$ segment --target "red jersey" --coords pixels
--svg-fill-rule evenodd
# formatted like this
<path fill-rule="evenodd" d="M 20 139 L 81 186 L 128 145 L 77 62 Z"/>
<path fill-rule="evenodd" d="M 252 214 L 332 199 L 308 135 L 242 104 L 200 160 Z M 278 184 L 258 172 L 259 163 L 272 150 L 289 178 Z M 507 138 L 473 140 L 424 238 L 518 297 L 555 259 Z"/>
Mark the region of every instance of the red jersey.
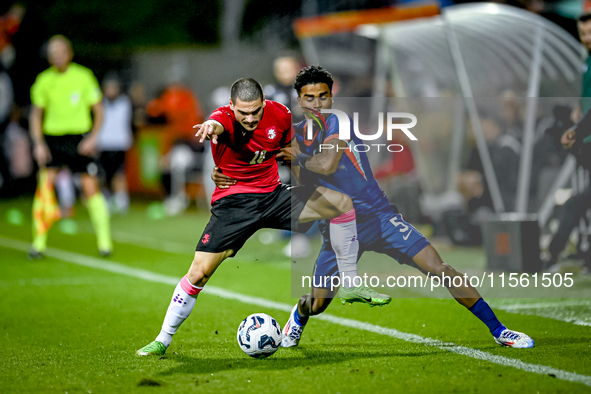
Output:
<path fill-rule="evenodd" d="M 291 141 L 291 111 L 283 105 L 267 99 L 262 118 L 253 132 L 246 131 L 236 119 L 234 114 L 229 105 L 219 108 L 208 118 L 217 121 L 223 125 L 224 131 L 218 138 L 218 144 L 211 144 L 214 161 L 224 174 L 236 180 L 236 184 L 226 189 L 220 189 L 216 187 L 212 197 L 212 203 L 217 200 L 228 195 L 240 193 L 265 193 L 273 191 L 280 183 L 278 172 L 278 167 L 275 157 L 279 150 Z"/>

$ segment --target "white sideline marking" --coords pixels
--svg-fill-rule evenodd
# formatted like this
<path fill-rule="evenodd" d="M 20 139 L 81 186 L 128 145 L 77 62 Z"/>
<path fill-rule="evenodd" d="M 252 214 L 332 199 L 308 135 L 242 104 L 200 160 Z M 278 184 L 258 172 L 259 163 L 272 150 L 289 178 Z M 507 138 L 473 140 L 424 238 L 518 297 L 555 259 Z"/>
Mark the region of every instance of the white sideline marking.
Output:
<path fill-rule="evenodd" d="M 573 306 L 584 306 L 591 307 L 591 302 L 583 300 L 575 300 L 571 301 L 566 301 L 551 303 L 515 304 L 504 305 L 502 304 L 494 304 L 494 308 L 506 311 L 510 313 L 520 313 L 553 319 L 583 326 L 591 326 L 591 322 L 579 318 L 573 311 L 565 310 L 564 307 Z"/>
<path fill-rule="evenodd" d="M 559 379 L 572 382 L 576 382 L 591 386 L 591 376 L 583 375 L 537 364 L 526 363 L 520 360 L 491 354 L 486 352 L 408 333 L 352 319 L 340 317 L 328 314 L 321 314 L 313 318 L 339 325 L 388 336 L 410 342 L 439 348 L 446 351 L 505 366 L 509 366 L 529 372 L 545 375 L 552 374 Z M 153 282 L 168 284 L 172 286 L 177 285 L 179 277 L 172 277 L 136 268 L 131 267 L 97 258 L 52 248 L 48 248 L 45 254 L 50 257 L 79 265 L 125 275 Z M 224 298 L 231 299 L 244 303 L 283 311 L 289 313 L 294 306 L 257 297 L 246 295 L 212 286 L 207 286 L 207 293 Z M 7 248 L 26 251 L 30 248 L 30 244 L 21 241 L 0 237 L 0 246 Z"/>
<path fill-rule="evenodd" d="M 527 309 L 534 309 L 553 308 L 567 306 L 591 306 L 591 301 L 581 300 L 575 301 L 567 301 L 551 302 L 543 303 L 521 304 L 512 304 L 506 305 L 500 304 L 496 307 L 500 309 L 506 310 Z"/>

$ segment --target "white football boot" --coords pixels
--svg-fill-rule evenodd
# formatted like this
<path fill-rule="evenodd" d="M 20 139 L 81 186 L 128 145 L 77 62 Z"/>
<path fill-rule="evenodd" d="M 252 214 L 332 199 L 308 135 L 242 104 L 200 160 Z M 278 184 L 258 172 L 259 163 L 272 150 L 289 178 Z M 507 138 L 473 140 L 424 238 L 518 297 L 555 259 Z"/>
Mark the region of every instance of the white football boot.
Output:
<path fill-rule="evenodd" d="M 530 348 L 534 347 L 534 341 L 527 335 L 523 333 L 507 329 L 504 329 L 499 336 L 500 337 L 495 338 L 495 342 L 500 345 L 515 348 Z"/>
<path fill-rule="evenodd" d="M 292 310 L 288 321 L 285 325 L 283 330 L 282 337 L 282 347 L 291 347 L 298 346 L 303 330 L 304 326 L 299 325 L 295 321 L 294 315 L 298 305 L 297 303 Z"/>

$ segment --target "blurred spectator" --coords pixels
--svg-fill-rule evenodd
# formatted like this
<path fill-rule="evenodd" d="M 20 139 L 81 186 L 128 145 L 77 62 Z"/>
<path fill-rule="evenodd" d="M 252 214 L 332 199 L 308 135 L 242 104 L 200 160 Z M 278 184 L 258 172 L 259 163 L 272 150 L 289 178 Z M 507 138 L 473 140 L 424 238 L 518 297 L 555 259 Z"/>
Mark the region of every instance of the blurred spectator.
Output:
<path fill-rule="evenodd" d="M 501 111 L 501 115 L 499 124 L 503 135 L 507 135 L 521 141 L 523 132 L 523 104 L 517 100 L 515 92 L 507 90 L 501 94 L 502 100 Z"/>
<path fill-rule="evenodd" d="M 168 214 L 177 214 L 184 211 L 187 207 L 189 202 L 185 189 L 185 185 L 188 180 L 188 173 L 194 171 L 201 172 L 204 147 L 195 141 L 193 126 L 203 122 L 204 118 L 203 112 L 199 101 L 192 91 L 181 83 L 179 75 L 173 75 L 170 82 L 159 97 L 150 101 L 146 110 L 149 117 L 156 118 L 164 118 L 166 127 L 163 139 L 164 156 L 161 161 L 162 183 L 166 194 L 165 205 Z"/>
<path fill-rule="evenodd" d="M 17 3 L 12 5 L 6 13 L 0 17 L 0 62 L 4 69 L 10 69 L 15 61 L 16 51 L 13 45 L 13 37 L 18 31 L 25 13 L 25 9 L 22 5 Z"/>
<path fill-rule="evenodd" d="M 0 144 L 3 148 L 0 156 L 4 155 L 7 167 L 6 176 L 2 181 L 6 184 L 2 189 L 5 195 L 9 197 L 17 196 L 23 193 L 32 192 L 34 189 L 34 165 L 31 153 L 31 145 L 27 130 L 22 127 L 19 122 L 20 118 L 20 110 L 16 105 L 11 112 L 10 120 L 3 135 L 3 140 Z"/>
<path fill-rule="evenodd" d="M 10 119 L 10 113 L 14 100 L 14 94 L 11 79 L 7 72 L 2 69 L 0 64 L 0 146 L 6 147 L 7 141 L 6 142 L 7 136 L 5 131 Z M 7 194 L 11 182 L 10 165 L 10 157 L 11 153 L 5 149 L 0 149 L 0 195 Z"/>
<path fill-rule="evenodd" d="M 575 123 L 579 122 L 583 115 L 587 113 L 591 107 L 591 55 L 586 57 L 586 65 L 584 69 L 585 70 L 582 78 L 582 95 L 579 106 L 574 109 L 571 115 L 571 120 Z M 591 2 L 586 1 L 584 11 L 577 23 L 577 27 L 581 43 L 586 47 L 588 51 L 591 50 Z"/>
<path fill-rule="evenodd" d="M 135 133 L 142 127 L 146 125 L 147 121 L 147 114 L 146 110 L 147 102 L 145 90 L 145 86 L 140 82 L 135 82 L 131 83 L 130 92 L 130 96 L 132 104 L 132 120 L 133 132 Z"/>
<path fill-rule="evenodd" d="M 479 171 L 467 170 L 459 174 L 457 180 L 457 188 L 463 200 L 463 207 L 447 210 L 443 215 L 443 220 L 447 233 L 450 237 L 455 245 L 462 246 L 477 246 L 482 244 L 481 224 L 495 214 L 492 209 L 482 198 L 484 194 L 484 187 L 483 176 Z"/>
<path fill-rule="evenodd" d="M 518 139 L 509 134 L 503 134 L 499 125 L 492 117 L 483 116 L 481 119 L 481 126 L 490 156 L 500 191 L 506 211 L 510 212 L 514 210 L 515 200 L 517 188 L 517 182 L 521 148 L 521 144 Z M 468 162 L 467 169 L 476 171 L 483 175 L 484 180 L 484 171 L 479 152 L 474 146 Z M 483 195 L 479 205 L 486 205 L 492 207 L 492 200 L 488 186 L 485 181 Z"/>
<path fill-rule="evenodd" d="M 283 104 L 289 108 L 292 106 L 292 99 L 297 97 L 296 93 L 293 87 L 294 82 L 298 72 L 301 68 L 299 63 L 295 57 L 291 56 L 281 56 L 274 59 L 273 70 L 275 83 L 267 85 L 264 88 L 266 99 L 272 100 Z"/>
<path fill-rule="evenodd" d="M 561 134 L 560 142 L 563 147 L 575 155 L 578 164 L 587 170 L 591 171 L 591 117 L 589 113 L 591 106 L 591 56 L 587 56 L 586 67 L 582 82 L 582 95 L 579 106 L 571 113 L 571 121 L 578 123 Z M 566 246 L 570 234 L 586 211 L 591 208 L 591 186 L 587 186 L 584 190 L 573 196 L 564 204 L 559 227 L 550 244 L 547 252 L 544 256 L 544 266 L 552 271 L 556 269 L 559 254 Z M 591 50 L 591 1 L 585 1 L 582 15 L 579 19 L 577 25 L 580 40 L 587 50 Z M 591 250 L 585 257 L 585 271 L 591 269 Z M 555 137 L 560 134 L 556 127 L 551 130 Z M 568 123 L 564 122 L 563 126 L 567 127 Z"/>
<path fill-rule="evenodd" d="M 165 123 L 168 127 L 167 137 L 172 141 L 179 139 L 193 139 L 194 134 L 193 125 L 200 123 L 204 120 L 203 112 L 199 101 L 192 91 L 177 80 L 175 80 L 168 84 L 160 96 L 150 101 L 147 105 L 146 111 L 148 115 L 153 118 L 164 118 Z"/>
<path fill-rule="evenodd" d="M 133 143 L 132 129 L 132 104 L 130 98 L 121 92 L 121 85 L 119 79 L 113 75 L 105 78 L 102 85 L 103 91 L 103 122 L 100 129 L 97 144 L 97 148 L 100 153 L 100 164 L 105 172 L 107 193 L 111 211 L 115 213 L 126 213 L 129 207 L 129 197 L 126 176 L 124 170 L 125 154 L 131 147 Z"/>
<path fill-rule="evenodd" d="M 264 87 L 265 98 L 282 104 L 289 108 L 292 108 L 292 99 L 296 98 L 297 94 L 293 86 L 296 77 L 301 67 L 295 56 L 286 55 L 277 57 L 274 61 L 273 68 L 274 78 L 275 82 Z M 291 174 L 288 168 L 284 166 L 279 166 L 279 175 L 282 183 L 290 184 L 291 180 Z"/>
<path fill-rule="evenodd" d="M 550 270 L 554 270 L 559 254 L 565 247 L 567 243 L 571 232 L 585 214 L 587 210 L 591 209 L 591 185 L 589 185 L 578 193 L 572 196 L 564 205 L 560 221 L 560 225 L 549 246 L 548 251 L 544 257 L 545 267 L 551 267 Z M 577 163 L 588 171 L 591 171 L 591 113 L 587 112 L 580 122 L 563 133 L 561 137 L 561 145 L 577 157 Z M 588 251 L 584 257 L 585 261 L 585 267 L 587 270 L 591 269 L 591 251 Z"/>

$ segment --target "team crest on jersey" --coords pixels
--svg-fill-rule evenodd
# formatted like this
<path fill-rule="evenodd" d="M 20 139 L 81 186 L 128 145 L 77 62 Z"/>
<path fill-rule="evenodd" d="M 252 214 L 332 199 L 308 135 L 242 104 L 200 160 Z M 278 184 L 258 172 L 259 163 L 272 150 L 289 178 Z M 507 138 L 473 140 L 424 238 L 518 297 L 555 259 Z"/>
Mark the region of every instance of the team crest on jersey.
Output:
<path fill-rule="evenodd" d="M 276 130 L 273 128 L 267 130 L 268 138 L 271 140 L 275 139 L 276 135 Z"/>

